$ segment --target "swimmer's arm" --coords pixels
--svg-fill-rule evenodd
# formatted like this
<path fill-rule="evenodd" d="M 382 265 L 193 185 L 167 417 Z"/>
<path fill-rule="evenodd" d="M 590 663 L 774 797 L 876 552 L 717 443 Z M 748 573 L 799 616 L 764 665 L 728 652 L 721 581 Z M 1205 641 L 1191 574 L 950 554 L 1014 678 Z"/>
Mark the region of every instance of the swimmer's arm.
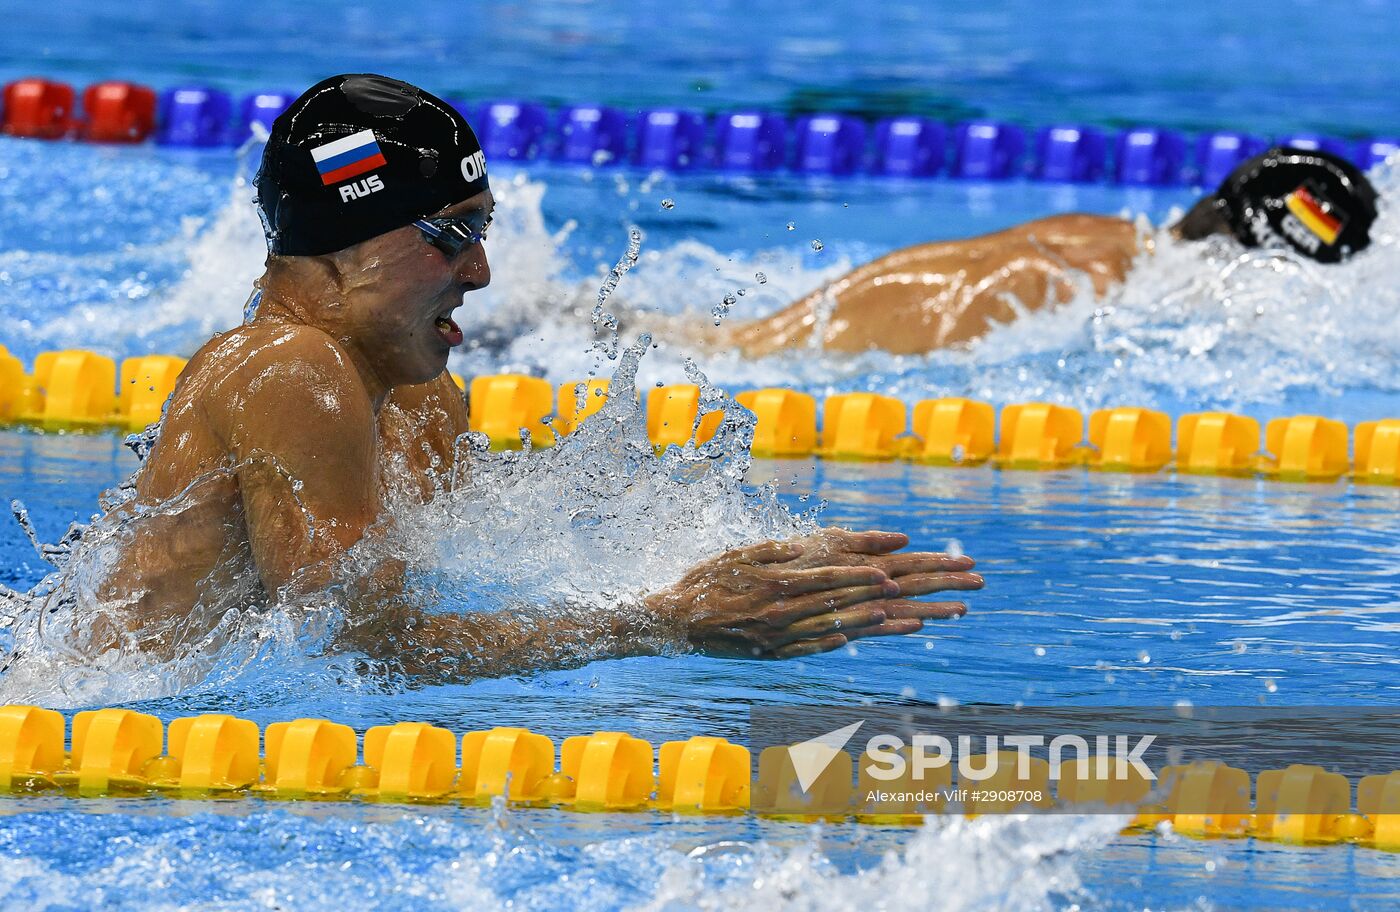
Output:
<path fill-rule="evenodd" d="M 357 625 L 347 643 L 416 677 L 458 680 L 578 666 L 598 659 L 689 652 L 732 658 L 765 659 L 793 658 L 831 651 L 860 638 L 909 634 L 920 630 L 925 620 L 958 617 L 967 609 L 961 602 L 923 602 L 913 598 L 947 590 L 970 590 L 982 587 L 969 559 L 925 552 L 897 552 L 909 540 L 898 533 L 823 531 L 813 536 L 734 549 L 697 565 L 675 585 L 618 609 L 562 608 L 469 615 L 424 613 L 403 607 L 379 614 L 375 623 Z"/>
<path fill-rule="evenodd" d="M 363 625 L 344 640 L 345 644 L 389 664 L 397 671 L 421 681 L 456 681 L 516 675 L 581 666 L 595 660 L 683 651 L 673 631 L 664 630 L 656 618 L 651 624 L 638 624 L 638 619 L 611 612 L 575 613 L 561 608 L 500 611 L 476 615 L 444 614 L 409 611 L 397 615 L 394 622 Z"/>
<path fill-rule="evenodd" d="M 358 376 L 341 351 L 322 334 L 294 332 L 276 346 L 269 346 L 248 360 L 222 387 L 211 406 L 211 422 L 221 432 L 235 464 L 251 547 L 264 589 L 272 594 L 295 581 L 298 589 L 315 590 L 329 582 L 329 561 L 355 544 L 378 515 L 380 504 L 376 437 L 371 401 Z"/>

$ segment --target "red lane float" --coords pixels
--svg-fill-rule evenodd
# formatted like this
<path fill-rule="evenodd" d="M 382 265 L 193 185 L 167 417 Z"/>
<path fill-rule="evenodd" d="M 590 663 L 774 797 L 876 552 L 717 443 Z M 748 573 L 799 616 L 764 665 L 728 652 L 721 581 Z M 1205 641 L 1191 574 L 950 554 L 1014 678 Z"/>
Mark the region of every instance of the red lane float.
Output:
<path fill-rule="evenodd" d="M 3 89 L 3 117 L 0 121 L 0 132 L 13 136 L 44 139 L 57 139 L 67 135 L 72 125 L 75 97 L 74 88 L 64 83 L 38 78 L 27 78 L 8 83 Z"/>
<path fill-rule="evenodd" d="M 146 139 L 155 129 L 157 95 L 152 89 L 138 84 L 121 81 L 107 81 L 88 86 L 83 95 L 84 116 L 79 129 L 79 138 L 92 142 L 121 143 L 137 143 Z"/>

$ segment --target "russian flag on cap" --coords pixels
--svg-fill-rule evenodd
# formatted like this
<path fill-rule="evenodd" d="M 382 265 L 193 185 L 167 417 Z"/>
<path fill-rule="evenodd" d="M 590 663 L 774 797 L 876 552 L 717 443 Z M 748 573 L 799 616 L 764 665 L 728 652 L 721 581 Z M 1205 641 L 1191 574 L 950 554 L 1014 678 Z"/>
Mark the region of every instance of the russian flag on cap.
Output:
<path fill-rule="evenodd" d="M 387 163 L 378 145 L 372 130 L 367 129 L 313 148 L 311 152 L 324 186 L 344 181 L 381 166 Z"/>

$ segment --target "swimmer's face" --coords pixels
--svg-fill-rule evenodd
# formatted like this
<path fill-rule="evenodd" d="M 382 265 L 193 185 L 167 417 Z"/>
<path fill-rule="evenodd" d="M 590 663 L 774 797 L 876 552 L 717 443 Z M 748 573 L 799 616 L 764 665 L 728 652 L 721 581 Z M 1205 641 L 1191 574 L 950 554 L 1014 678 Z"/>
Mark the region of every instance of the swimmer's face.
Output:
<path fill-rule="evenodd" d="M 339 320 L 386 385 L 395 386 L 422 383 L 437 377 L 446 367 L 450 349 L 462 341 L 461 331 L 450 316 L 467 292 L 483 288 L 490 282 L 490 271 L 483 243 L 468 244 L 452 259 L 427 241 L 417 228 L 410 226 L 374 238 L 352 248 L 353 260 L 343 271 L 343 284 L 351 305 Z M 489 190 L 435 213 L 435 217 L 489 216 L 495 205 Z"/>

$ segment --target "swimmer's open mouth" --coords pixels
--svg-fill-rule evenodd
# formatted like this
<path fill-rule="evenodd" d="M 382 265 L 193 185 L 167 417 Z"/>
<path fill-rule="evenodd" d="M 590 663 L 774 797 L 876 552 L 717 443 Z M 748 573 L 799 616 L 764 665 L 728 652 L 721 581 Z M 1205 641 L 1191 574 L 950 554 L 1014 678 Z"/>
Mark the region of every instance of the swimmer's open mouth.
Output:
<path fill-rule="evenodd" d="M 439 334 L 448 345 L 454 347 L 460 345 L 464 339 L 462 331 L 449 314 L 441 314 L 435 320 L 435 327 Z"/>

